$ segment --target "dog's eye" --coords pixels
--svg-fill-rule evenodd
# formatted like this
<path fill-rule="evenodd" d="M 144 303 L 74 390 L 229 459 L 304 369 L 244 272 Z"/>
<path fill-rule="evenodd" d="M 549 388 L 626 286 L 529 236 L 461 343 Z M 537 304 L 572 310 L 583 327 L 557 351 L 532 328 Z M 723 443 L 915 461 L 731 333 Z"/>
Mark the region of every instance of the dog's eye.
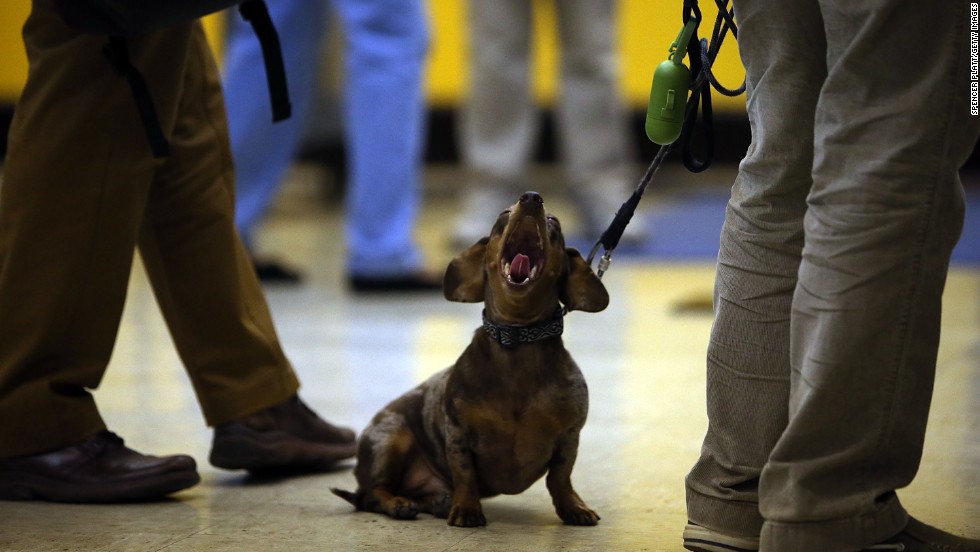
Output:
<path fill-rule="evenodd" d="M 492 229 L 490 234 L 497 234 L 502 232 L 509 218 L 510 211 L 512 210 L 508 209 L 502 212 L 501 212 Z"/>
<path fill-rule="evenodd" d="M 547 215 L 547 220 L 549 231 L 550 237 L 553 239 L 557 238 L 561 236 L 561 225 L 559 220 L 555 217 L 551 215 Z"/>
<path fill-rule="evenodd" d="M 556 217 L 552 215 L 547 215 L 547 219 L 549 226 L 560 232 L 561 230 L 561 226 L 560 222 Z"/>

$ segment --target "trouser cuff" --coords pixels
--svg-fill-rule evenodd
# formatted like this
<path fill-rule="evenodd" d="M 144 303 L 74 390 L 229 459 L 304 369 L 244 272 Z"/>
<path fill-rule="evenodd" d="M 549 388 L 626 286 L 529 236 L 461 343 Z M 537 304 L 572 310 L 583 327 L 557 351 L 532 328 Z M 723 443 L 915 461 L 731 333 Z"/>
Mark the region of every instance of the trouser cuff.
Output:
<path fill-rule="evenodd" d="M 825 552 L 829 550 L 859 550 L 881 542 L 900 532 L 907 525 L 909 516 L 893 493 L 890 498 L 872 514 L 853 518 L 821 522 L 793 523 L 767 521 L 764 525 L 760 537 L 760 550 L 792 550 L 796 552 Z"/>
<path fill-rule="evenodd" d="M 758 503 L 722 499 L 705 495 L 691 489 L 687 487 L 687 509 L 688 519 L 692 522 L 727 535 L 736 536 L 757 537 L 763 525 L 763 519 L 759 511 Z"/>

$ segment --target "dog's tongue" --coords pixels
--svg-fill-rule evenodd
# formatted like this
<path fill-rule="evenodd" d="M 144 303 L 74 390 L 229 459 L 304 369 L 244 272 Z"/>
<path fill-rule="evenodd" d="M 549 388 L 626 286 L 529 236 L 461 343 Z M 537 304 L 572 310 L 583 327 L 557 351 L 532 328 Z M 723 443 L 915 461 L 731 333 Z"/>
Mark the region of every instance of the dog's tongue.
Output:
<path fill-rule="evenodd" d="M 523 254 L 517 253 L 513 259 L 510 266 L 510 272 L 511 280 L 515 282 L 521 282 L 529 278 L 531 266 L 529 257 Z"/>

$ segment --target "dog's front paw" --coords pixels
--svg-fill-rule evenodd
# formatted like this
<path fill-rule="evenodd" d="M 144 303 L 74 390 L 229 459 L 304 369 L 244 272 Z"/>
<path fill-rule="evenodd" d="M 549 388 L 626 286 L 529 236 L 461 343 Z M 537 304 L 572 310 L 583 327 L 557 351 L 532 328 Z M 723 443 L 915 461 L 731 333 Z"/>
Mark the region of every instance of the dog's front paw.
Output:
<path fill-rule="evenodd" d="M 394 519 L 409 520 L 416 518 L 420 510 L 419 505 L 408 499 L 401 497 L 394 497 L 385 504 L 385 510 L 387 514 Z"/>
<path fill-rule="evenodd" d="M 583 504 L 557 509 L 557 513 L 564 523 L 571 525 L 584 526 L 595 526 L 601 518 L 598 514 Z"/>
<path fill-rule="evenodd" d="M 447 523 L 452 526 L 461 527 L 477 527 L 486 525 L 486 519 L 482 511 L 482 508 L 479 503 L 474 506 L 464 506 L 454 505 L 450 510 Z"/>

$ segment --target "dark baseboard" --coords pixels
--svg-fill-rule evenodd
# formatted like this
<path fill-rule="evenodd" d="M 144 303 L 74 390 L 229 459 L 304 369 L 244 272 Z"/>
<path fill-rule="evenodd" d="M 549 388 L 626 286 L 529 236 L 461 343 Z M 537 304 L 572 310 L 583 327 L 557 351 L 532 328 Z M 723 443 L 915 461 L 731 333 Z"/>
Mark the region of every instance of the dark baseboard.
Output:
<path fill-rule="evenodd" d="M 740 161 L 750 143 L 750 134 L 748 122 L 744 116 L 727 113 L 716 113 L 714 117 L 714 132 L 715 138 L 713 162 L 719 164 L 734 164 Z M 429 132 L 425 155 L 426 163 L 455 163 L 459 161 L 456 133 L 456 110 L 450 107 L 431 109 L 429 113 Z M 541 113 L 541 128 L 535 153 L 535 161 L 542 163 L 558 162 L 559 157 L 553 112 L 544 109 Z M 322 144 L 307 144 L 299 156 L 303 159 L 317 161 L 335 168 L 342 173 L 344 166 L 343 146 L 339 139 Z M 644 131 L 645 112 L 635 111 L 630 114 L 630 135 L 635 137 L 633 147 L 640 161 L 652 159 L 658 147 L 646 139 Z M 0 158 L 6 154 L 7 134 L 13 114 L 13 105 L 0 104 Z M 965 170 L 980 171 L 980 151 L 976 148 L 965 166 Z M 697 156 L 703 155 L 702 145 L 696 138 L 693 150 Z"/>
<path fill-rule="evenodd" d="M 0 104 L 0 162 L 5 157 L 7 148 L 7 136 L 13 115 L 13 105 L 9 104 Z"/>
<path fill-rule="evenodd" d="M 450 108 L 437 108 L 430 111 L 429 120 L 429 137 L 426 154 L 427 162 L 452 163 L 459 160 L 456 135 L 456 111 Z M 749 144 L 750 136 L 747 120 L 743 117 L 722 114 L 714 116 L 714 125 L 716 138 L 714 161 L 720 163 L 737 162 L 741 159 Z M 551 163 L 559 160 L 558 144 L 553 111 L 545 110 L 540 113 L 540 131 L 534 157 L 538 163 Z M 630 135 L 636 137 L 633 146 L 634 151 L 640 160 L 653 158 L 659 147 L 646 139 L 644 131 L 645 113 L 640 111 L 630 113 Z M 695 144 L 695 151 L 699 156 L 702 152 Z"/>
<path fill-rule="evenodd" d="M 736 164 L 742 160 L 751 140 L 751 134 L 747 118 L 743 114 L 715 113 L 713 120 L 714 132 L 714 151 L 713 162 L 719 164 Z M 429 113 L 429 136 L 426 151 L 426 161 L 432 163 L 454 163 L 459 161 L 456 132 L 456 110 L 451 108 L 433 108 Z M 553 112 L 544 109 L 541 113 L 541 128 L 535 153 L 535 161 L 542 163 L 557 162 L 559 157 Z M 630 113 L 630 136 L 634 136 L 633 147 L 640 163 L 654 158 L 658 147 L 646 138 L 644 129 L 645 112 L 637 110 Z M 980 147 L 976 147 L 965 165 L 963 170 L 980 171 Z M 697 134 L 692 149 L 698 158 L 705 153 L 700 138 Z"/>

